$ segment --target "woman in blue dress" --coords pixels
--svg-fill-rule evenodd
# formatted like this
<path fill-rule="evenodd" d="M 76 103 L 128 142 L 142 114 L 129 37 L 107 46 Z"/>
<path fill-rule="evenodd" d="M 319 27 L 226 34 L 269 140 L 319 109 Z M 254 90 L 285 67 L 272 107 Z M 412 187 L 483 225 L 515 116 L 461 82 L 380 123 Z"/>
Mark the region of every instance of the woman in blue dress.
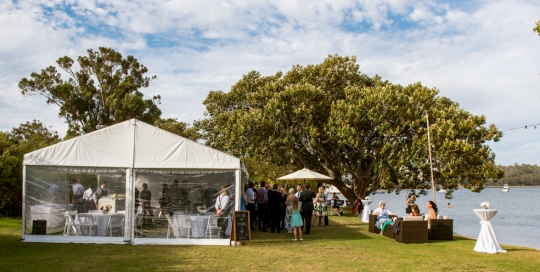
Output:
<path fill-rule="evenodd" d="M 295 195 L 292 200 L 291 215 L 291 221 L 290 225 L 293 229 L 294 237 L 293 241 L 297 241 L 297 232 L 299 233 L 300 241 L 302 241 L 303 240 L 301 226 L 303 226 L 302 217 L 301 219 L 299 201 L 297 197 Z"/>
<path fill-rule="evenodd" d="M 382 230 L 384 223 L 391 221 L 392 221 L 392 217 L 396 217 L 396 215 L 385 208 L 385 202 L 380 200 L 379 207 L 372 212 L 372 214 L 377 215 L 377 220 L 375 224 L 377 228 L 381 229 L 381 235 L 383 234 Z"/>

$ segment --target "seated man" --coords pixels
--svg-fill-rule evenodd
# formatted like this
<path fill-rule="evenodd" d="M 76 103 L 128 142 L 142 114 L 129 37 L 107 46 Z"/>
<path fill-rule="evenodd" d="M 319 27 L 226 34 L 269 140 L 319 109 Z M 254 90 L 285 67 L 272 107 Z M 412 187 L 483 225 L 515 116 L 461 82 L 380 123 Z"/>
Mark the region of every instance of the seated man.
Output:
<path fill-rule="evenodd" d="M 379 204 L 379 208 L 375 209 L 372 213 L 372 214 L 377 215 L 377 220 L 375 224 L 377 228 L 381 229 L 381 235 L 383 234 L 382 231 L 383 224 L 386 222 L 392 221 L 392 217 L 397 217 L 397 215 L 393 213 L 386 209 L 385 208 L 385 203 L 386 202 L 382 201 Z"/>

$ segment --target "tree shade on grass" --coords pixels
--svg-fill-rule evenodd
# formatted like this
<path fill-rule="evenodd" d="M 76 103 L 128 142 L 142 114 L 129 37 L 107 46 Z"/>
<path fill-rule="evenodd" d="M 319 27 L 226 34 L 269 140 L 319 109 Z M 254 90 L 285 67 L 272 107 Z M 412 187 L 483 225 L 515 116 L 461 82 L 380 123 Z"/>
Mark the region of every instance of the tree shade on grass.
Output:
<path fill-rule="evenodd" d="M 367 231 L 367 224 L 361 223 L 356 216 L 330 217 L 330 227 L 313 227 L 312 234 L 304 236 L 304 241 L 291 242 L 292 234 L 283 233 L 277 234 L 253 231 L 251 246 L 232 247 L 214 246 L 177 246 L 68 244 L 20 243 L 21 219 L 0 218 L 0 271 L 193 271 L 345 271 L 519 271 L 536 271 L 540 265 L 540 251 L 528 248 L 502 245 L 509 253 L 492 255 L 474 252 L 475 240 L 455 236 L 453 241 L 431 241 L 427 244 L 399 244 L 393 240 Z"/>

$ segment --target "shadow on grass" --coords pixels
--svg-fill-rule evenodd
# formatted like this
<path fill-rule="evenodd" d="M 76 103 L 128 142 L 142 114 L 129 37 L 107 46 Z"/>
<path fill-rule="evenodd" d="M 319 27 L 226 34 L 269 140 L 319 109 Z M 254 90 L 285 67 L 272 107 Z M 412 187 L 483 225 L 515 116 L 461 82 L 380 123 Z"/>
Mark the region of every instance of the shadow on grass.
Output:
<path fill-rule="evenodd" d="M 329 226 L 318 226 L 318 224 L 312 225 L 310 232 L 310 234 L 303 234 L 304 241 L 329 241 L 346 240 L 369 239 L 374 239 L 368 232 L 368 225 L 361 222 L 359 218 L 356 223 L 350 223 L 350 217 L 342 216 L 343 217 L 329 216 Z M 281 243 L 290 243 L 294 237 L 293 233 L 289 233 L 285 230 L 279 233 L 262 232 L 256 229 L 252 231 L 252 244 Z M 299 238 L 298 233 L 296 238 Z"/>

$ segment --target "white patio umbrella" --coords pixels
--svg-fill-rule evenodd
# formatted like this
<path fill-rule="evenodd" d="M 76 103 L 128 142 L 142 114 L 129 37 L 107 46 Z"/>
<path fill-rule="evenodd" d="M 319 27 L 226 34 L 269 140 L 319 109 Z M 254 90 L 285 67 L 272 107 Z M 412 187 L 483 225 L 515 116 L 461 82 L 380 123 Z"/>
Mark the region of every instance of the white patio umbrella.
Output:
<path fill-rule="evenodd" d="M 295 172 L 278 178 L 276 179 L 280 180 L 332 180 L 333 178 L 327 176 L 310 170 L 306 168 L 303 169 Z"/>

